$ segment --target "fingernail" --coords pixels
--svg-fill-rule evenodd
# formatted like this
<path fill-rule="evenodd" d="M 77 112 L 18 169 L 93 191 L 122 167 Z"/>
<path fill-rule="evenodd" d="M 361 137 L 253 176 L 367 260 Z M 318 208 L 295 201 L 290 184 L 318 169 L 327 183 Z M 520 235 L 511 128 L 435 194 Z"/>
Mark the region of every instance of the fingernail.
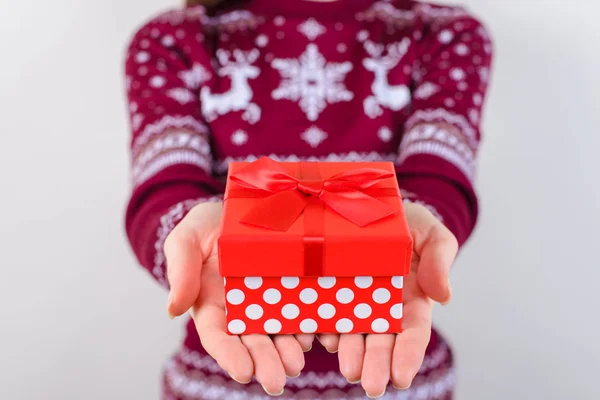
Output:
<path fill-rule="evenodd" d="M 405 387 L 400 387 L 395 385 L 394 383 L 393 386 L 393 387 L 398 390 L 406 390 L 410 388 L 411 386 L 411 384 L 407 384 L 409 385 Z"/>
<path fill-rule="evenodd" d="M 246 384 L 250 382 L 244 382 L 238 379 L 230 372 L 228 372 L 229 376 L 235 381 L 241 384 Z"/>
<path fill-rule="evenodd" d="M 169 311 L 168 316 L 171 320 L 175 319 L 175 317 L 176 316 L 172 315 Z"/>
<path fill-rule="evenodd" d="M 295 376 L 290 376 L 286 375 L 287 378 L 291 378 L 291 379 L 299 377 L 301 374 L 301 372 L 300 372 Z"/>
<path fill-rule="evenodd" d="M 445 306 L 449 304 L 451 300 L 452 296 L 452 289 L 451 284 L 449 279 L 448 281 L 448 297 L 446 301 L 439 303 L 443 306 Z"/>
<path fill-rule="evenodd" d="M 284 393 L 284 389 L 283 387 L 279 393 L 272 393 L 267 390 L 264 386 L 262 386 L 264 391 L 269 395 L 272 396 L 280 396 Z"/>
<path fill-rule="evenodd" d="M 309 348 L 303 351 L 305 352 L 309 352 L 312 348 L 312 343 Z"/>
<path fill-rule="evenodd" d="M 368 394 L 367 395 L 368 398 L 374 399 L 382 397 L 385 393 L 385 389 L 380 395 L 372 396 Z"/>
<path fill-rule="evenodd" d="M 360 379 L 353 381 L 347 379 L 348 383 L 352 384 L 356 384 L 360 383 Z"/>

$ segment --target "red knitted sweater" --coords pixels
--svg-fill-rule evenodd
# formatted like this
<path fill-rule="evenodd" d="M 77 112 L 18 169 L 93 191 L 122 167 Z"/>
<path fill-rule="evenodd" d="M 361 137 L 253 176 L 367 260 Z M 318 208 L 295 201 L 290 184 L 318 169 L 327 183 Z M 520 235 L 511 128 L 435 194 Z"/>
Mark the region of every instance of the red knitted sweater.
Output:
<path fill-rule="evenodd" d="M 477 201 L 473 186 L 476 155 L 481 138 L 479 126 L 491 61 L 491 45 L 486 29 L 462 8 L 441 7 L 408 0 L 362 0 L 329 2 L 252 0 L 237 3 L 210 15 L 200 6 L 164 13 L 141 27 L 133 37 L 126 57 L 126 82 L 131 120 L 132 192 L 126 216 L 126 232 L 139 262 L 162 284 L 166 286 L 163 242 L 172 228 L 197 202 L 219 200 L 228 164 L 234 160 L 251 160 L 266 154 L 277 160 L 394 161 L 405 199 L 426 204 L 449 228 L 463 244 L 473 230 L 477 214 Z M 188 348 L 201 349 L 192 326 L 187 341 Z"/>

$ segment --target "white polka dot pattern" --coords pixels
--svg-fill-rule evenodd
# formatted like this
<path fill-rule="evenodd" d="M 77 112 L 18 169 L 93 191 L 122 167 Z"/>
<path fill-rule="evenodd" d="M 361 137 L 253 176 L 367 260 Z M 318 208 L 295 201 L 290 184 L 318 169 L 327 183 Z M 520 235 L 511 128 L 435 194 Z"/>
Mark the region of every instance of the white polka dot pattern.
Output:
<path fill-rule="evenodd" d="M 336 333 L 367 333 L 400 332 L 402 323 L 402 276 L 375 277 L 371 276 L 341 277 L 265 277 L 251 276 L 249 277 L 230 277 L 224 279 L 227 301 L 227 313 L 228 329 L 231 334 L 253 334 Z"/>
<path fill-rule="evenodd" d="M 314 333 L 318 329 L 318 325 L 316 321 L 312 319 L 304 319 L 300 324 L 300 329 L 302 333 Z"/>
<path fill-rule="evenodd" d="M 311 304 L 315 303 L 318 297 L 318 295 L 317 291 L 311 288 L 306 288 L 308 289 L 303 289 L 300 294 L 300 299 L 303 303 L 307 304 Z"/>
<path fill-rule="evenodd" d="M 401 304 L 395 304 L 391 307 L 390 311 L 390 315 L 395 319 L 401 319 L 403 315 L 403 304 L 399 303 Z"/>
<path fill-rule="evenodd" d="M 373 299 L 376 303 L 381 304 L 387 303 L 390 300 L 391 296 L 390 292 L 386 289 L 382 288 L 377 288 L 373 293 Z"/>
<path fill-rule="evenodd" d="M 372 313 L 372 309 L 368 304 L 364 303 L 359 303 L 354 309 L 354 314 L 357 318 L 364 319 L 368 318 L 371 314 Z"/>
<path fill-rule="evenodd" d="M 260 319 L 263 315 L 263 310 L 261 306 L 256 304 L 251 304 L 253 305 L 249 305 L 246 309 L 246 316 L 252 320 L 256 320 Z"/>
<path fill-rule="evenodd" d="M 299 307 L 294 304 L 287 304 L 282 307 L 282 314 L 285 318 L 290 320 L 294 319 L 298 317 L 300 313 L 300 311 Z"/>
<path fill-rule="evenodd" d="M 336 293 L 336 297 L 337 301 L 343 304 L 347 304 L 351 302 L 354 298 L 354 293 L 351 289 L 347 288 L 342 288 Z"/>
<path fill-rule="evenodd" d="M 234 305 L 238 305 L 242 303 L 244 301 L 245 297 L 244 293 L 241 290 L 237 289 L 231 289 L 227 294 L 227 300 L 230 304 Z"/>
<path fill-rule="evenodd" d="M 262 283 L 262 278 L 260 277 L 245 277 L 244 282 L 245 286 L 250 289 L 257 289 L 261 287 Z"/>
<path fill-rule="evenodd" d="M 270 288 L 272 289 L 268 289 L 264 292 L 263 297 L 264 301 L 269 304 L 277 304 L 281 299 L 281 293 L 276 289 Z"/>
<path fill-rule="evenodd" d="M 292 289 L 297 287 L 300 281 L 298 277 L 282 277 L 281 279 L 281 283 L 283 287 L 288 289 Z"/>
<path fill-rule="evenodd" d="M 334 306 L 331 304 L 327 303 L 320 306 L 319 306 L 318 310 L 318 314 L 321 318 L 326 319 L 331 319 L 336 314 L 336 310 Z"/>
<path fill-rule="evenodd" d="M 336 328 L 339 333 L 349 333 L 353 328 L 353 323 L 350 319 L 346 318 L 342 318 L 336 322 Z"/>
<path fill-rule="evenodd" d="M 379 319 L 375 319 L 372 323 L 372 328 L 375 333 L 382 333 L 386 332 L 389 328 L 389 324 L 388 321 L 382 318 L 377 318 Z"/>
<path fill-rule="evenodd" d="M 363 289 L 367 288 L 371 286 L 373 282 L 373 277 L 367 276 L 359 276 L 354 278 L 355 285 L 359 288 L 363 288 Z"/>
<path fill-rule="evenodd" d="M 265 332 L 271 334 L 276 334 L 280 332 L 282 328 L 282 326 L 281 322 L 275 319 L 270 319 L 266 321 L 265 320 L 264 326 Z"/>
<path fill-rule="evenodd" d="M 246 325 L 242 320 L 236 319 L 229 322 L 228 327 L 229 332 L 233 334 L 240 334 L 244 333 L 246 329 Z"/>
<path fill-rule="evenodd" d="M 319 277 L 318 279 L 318 283 L 321 288 L 328 289 L 332 288 L 335 284 L 336 282 L 336 278 L 334 277 Z"/>
<path fill-rule="evenodd" d="M 393 276 L 391 280 L 392 285 L 394 288 L 401 289 L 403 288 L 403 277 L 401 276 Z"/>

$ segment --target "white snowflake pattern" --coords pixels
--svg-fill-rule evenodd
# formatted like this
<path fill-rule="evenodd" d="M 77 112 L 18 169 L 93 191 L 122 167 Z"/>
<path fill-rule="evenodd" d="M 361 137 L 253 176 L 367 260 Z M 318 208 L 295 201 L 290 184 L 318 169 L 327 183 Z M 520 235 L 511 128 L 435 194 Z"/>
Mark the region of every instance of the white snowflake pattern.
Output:
<path fill-rule="evenodd" d="M 191 69 L 184 71 L 180 72 L 178 76 L 182 79 L 187 88 L 191 90 L 195 90 L 199 88 L 201 84 L 202 84 L 211 78 L 211 74 L 205 67 L 200 64 L 194 64 Z"/>
<path fill-rule="evenodd" d="M 478 106 L 482 105 L 483 101 L 483 97 L 481 94 L 477 93 L 473 95 L 473 103 L 477 106 Z"/>
<path fill-rule="evenodd" d="M 310 41 L 314 41 L 317 37 L 323 34 L 327 29 L 321 25 L 317 20 L 313 18 L 309 18 L 309 19 L 298 25 L 298 30 L 307 37 Z"/>
<path fill-rule="evenodd" d="M 471 109 L 468 111 L 468 115 L 469 119 L 473 125 L 477 125 L 480 121 L 480 113 L 475 109 Z"/>
<path fill-rule="evenodd" d="M 442 31 L 441 31 L 438 36 L 438 39 L 441 43 L 446 44 L 450 43 L 453 40 L 454 36 L 453 32 L 447 29 L 446 29 Z"/>
<path fill-rule="evenodd" d="M 175 44 L 175 40 L 171 35 L 167 35 L 162 38 L 161 43 L 166 47 L 170 47 L 174 45 Z"/>
<path fill-rule="evenodd" d="M 426 83 L 421 84 L 416 90 L 414 94 L 415 98 L 418 99 L 424 100 L 429 98 L 435 94 L 440 90 L 439 86 L 433 83 L 429 82 L 424 82 Z"/>
<path fill-rule="evenodd" d="M 275 25 L 280 27 L 284 25 L 286 21 L 284 17 L 282 16 L 276 16 L 273 21 Z"/>
<path fill-rule="evenodd" d="M 255 42 L 256 46 L 263 48 L 264 47 L 267 45 L 269 41 L 267 35 L 263 34 L 257 36 Z"/>
<path fill-rule="evenodd" d="M 490 68 L 484 67 L 478 69 L 478 73 L 480 78 L 483 83 L 488 83 L 489 79 L 489 73 L 490 73 L 489 69 Z"/>
<path fill-rule="evenodd" d="M 460 56 L 464 56 L 468 55 L 470 51 L 468 46 L 466 44 L 462 43 L 461 43 L 457 45 L 454 50 L 456 54 Z"/>
<path fill-rule="evenodd" d="M 359 42 L 363 42 L 367 40 L 369 37 L 369 32 L 366 30 L 362 30 L 357 33 L 357 39 Z"/>
<path fill-rule="evenodd" d="M 322 130 L 315 126 L 311 126 L 311 127 L 301 134 L 301 138 L 309 144 L 313 148 L 315 148 L 326 139 L 328 135 Z"/>
<path fill-rule="evenodd" d="M 232 143 L 237 146 L 241 146 L 248 142 L 248 135 L 244 130 L 238 129 L 240 130 L 237 130 L 232 134 L 231 139 Z"/>
<path fill-rule="evenodd" d="M 144 63 L 150 60 L 150 58 L 151 58 L 149 53 L 145 51 L 139 51 L 135 56 L 135 61 L 138 63 Z"/>
<path fill-rule="evenodd" d="M 328 104 L 352 100 L 353 93 L 347 90 L 343 82 L 346 75 L 353 67 L 351 62 L 337 63 L 327 62 L 315 44 L 309 44 L 303 54 L 297 59 L 274 59 L 271 64 L 273 68 L 278 70 L 282 78 L 280 86 L 271 93 L 274 100 L 284 99 L 299 102 L 299 106 L 303 110 L 310 121 L 315 121 Z"/>
<path fill-rule="evenodd" d="M 155 88 L 159 88 L 163 87 L 166 83 L 166 79 L 163 77 L 159 75 L 156 75 L 151 78 L 149 82 L 151 87 Z"/>
<path fill-rule="evenodd" d="M 450 76 L 453 80 L 458 81 L 462 80 L 464 79 L 466 75 L 463 69 L 456 67 L 458 68 L 453 68 L 450 72 Z"/>
<path fill-rule="evenodd" d="M 379 129 L 377 134 L 380 140 L 386 143 L 388 142 L 392 139 L 393 135 L 393 134 L 390 128 L 386 126 L 384 126 Z"/>
<path fill-rule="evenodd" d="M 144 119 L 144 116 L 141 114 L 136 114 L 132 116 L 132 127 L 134 131 L 137 131 L 140 127 Z"/>
<path fill-rule="evenodd" d="M 179 103 L 183 105 L 195 101 L 196 97 L 193 92 L 185 88 L 173 88 L 166 92 L 167 96 L 171 98 Z"/>

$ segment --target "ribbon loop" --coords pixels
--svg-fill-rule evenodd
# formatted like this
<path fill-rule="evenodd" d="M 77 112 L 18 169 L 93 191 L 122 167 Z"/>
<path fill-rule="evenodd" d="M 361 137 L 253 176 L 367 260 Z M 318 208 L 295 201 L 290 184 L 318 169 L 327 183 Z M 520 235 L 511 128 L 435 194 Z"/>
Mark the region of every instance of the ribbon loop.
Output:
<path fill-rule="evenodd" d="M 298 183 L 298 191 L 306 195 L 317 197 L 319 197 L 323 191 L 324 185 L 324 181 L 320 180 L 300 180 Z"/>
<path fill-rule="evenodd" d="M 366 226 L 396 213 L 398 209 L 369 195 L 370 188 L 382 180 L 395 176 L 392 172 L 371 168 L 359 168 L 343 172 L 324 180 L 309 175 L 303 180 L 289 174 L 285 168 L 267 157 L 263 157 L 249 165 L 232 176 L 231 180 L 237 183 L 244 190 L 261 193 L 262 198 L 240 222 L 273 230 L 284 231 L 303 213 L 308 203 L 307 197 L 317 198 L 326 206 L 357 226 Z M 311 164 L 301 167 L 301 177 L 303 168 L 309 171 L 315 165 Z"/>

